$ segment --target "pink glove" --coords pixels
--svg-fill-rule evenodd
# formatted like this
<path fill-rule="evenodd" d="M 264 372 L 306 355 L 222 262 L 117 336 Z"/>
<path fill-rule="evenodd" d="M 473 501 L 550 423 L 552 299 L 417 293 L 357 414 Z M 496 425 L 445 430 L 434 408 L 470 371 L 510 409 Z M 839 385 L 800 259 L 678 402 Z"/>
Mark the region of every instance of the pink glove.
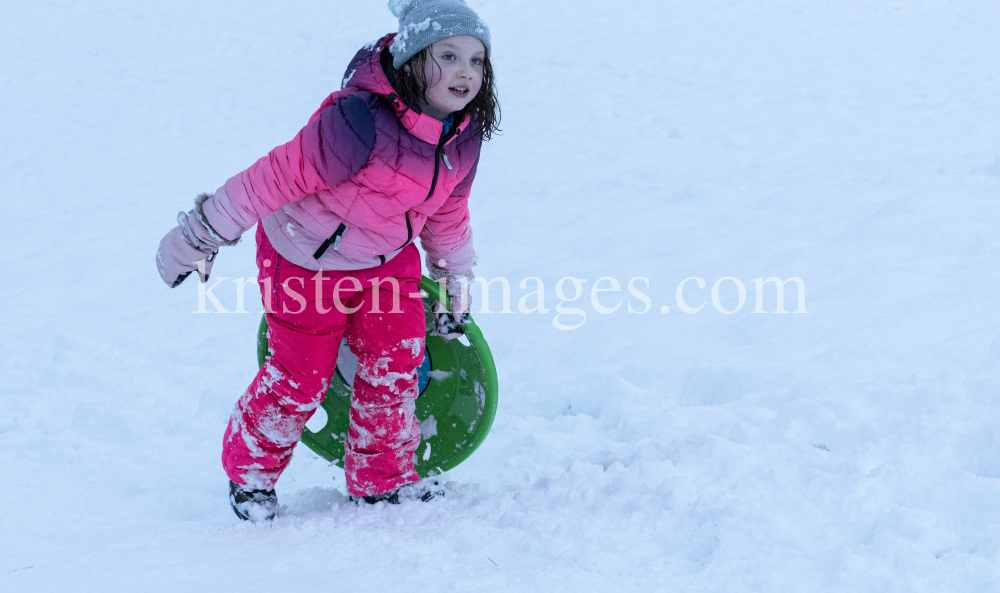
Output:
<path fill-rule="evenodd" d="M 167 233 L 161 241 L 156 256 L 157 268 L 163 281 L 172 288 L 178 286 L 194 271 L 198 269 L 201 282 L 207 282 L 219 246 L 236 244 L 237 240 L 226 240 L 213 231 L 204 221 L 202 206 L 209 196 L 203 194 L 197 199 L 195 209 L 187 213 L 181 212 L 177 215 L 178 226 Z"/>

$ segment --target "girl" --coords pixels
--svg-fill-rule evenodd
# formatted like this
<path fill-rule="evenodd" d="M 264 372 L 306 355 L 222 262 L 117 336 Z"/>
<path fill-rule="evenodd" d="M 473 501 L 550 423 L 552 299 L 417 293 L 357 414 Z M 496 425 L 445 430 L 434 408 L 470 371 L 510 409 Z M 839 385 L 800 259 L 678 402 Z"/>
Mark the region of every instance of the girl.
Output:
<path fill-rule="evenodd" d="M 287 464 L 306 423 L 327 392 L 343 336 L 359 359 L 345 447 L 346 480 L 352 500 L 399 502 L 400 498 L 428 499 L 443 493 L 434 482 L 420 482 L 411 460 L 422 436 L 415 415 L 418 369 L 424 355 L 425 314 L 419 288 L 421 266 L 414 239 L 420 236 L 431 278 L 447 284 L 451 309 L 434 312 L 438 332 L 448 338 L 457 336 L 471 306 L 466 289 L 475 259 L 467 203 L 483 144 L 498 128 L 499 112 L 490 62 L 490 36 L 486 24 L 461 0 L 391 0 L 390 9 L 399 20 L 399 30 L 361 49 L 347 68 L 341 90 L 330 95 L 291 142 L 278 147 L 210 195 L 199 196 L 192 211 L 178 215 L 179 225 L 164 236 L 156 257 L 160 275 L 169 286 L 175 287 L 194 271 L 206 282 L 219 247 L 233 244 L 256 223 L 258 278 L 269 328 L 270 357 L 235 406 L 224 438 L 222 462 L 230 481 L 230 503 L 239 518 L 256 522 L 273 519 L 278 508 L 274 485 Z"/>

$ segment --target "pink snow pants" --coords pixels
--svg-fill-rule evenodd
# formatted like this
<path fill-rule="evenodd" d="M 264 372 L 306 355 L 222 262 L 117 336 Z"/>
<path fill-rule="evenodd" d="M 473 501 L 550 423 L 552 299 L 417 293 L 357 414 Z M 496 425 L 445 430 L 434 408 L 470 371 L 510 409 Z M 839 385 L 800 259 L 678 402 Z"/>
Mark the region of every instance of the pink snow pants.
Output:
<path fill-rule="evenodd" d="M 384 265 L 364 270 L 315 272 L 295 265 L 278 254 L 258 225 L 257 238 L 258 279 L 269 328 L 268 343 L 272 354 L 235 406 L 223 442 L 222 464 L 231 481 L 257 489 L 271 489 L 287 465 L 306 423 L 325 396 L 334 373 L 338 351 L 343 335 L 359 359 L 351 404 L 349 433 L 345 445 L 346 484 L 351 495 L 374 495 L 420 479 L 413 467 L 413 456 L 422 436 L 414 413 L 417 394 L 417 369 L 423 360 L 425 327 L 423 302 L 419 292 L 421 269 L 418 251 L 412 244 Z"/>

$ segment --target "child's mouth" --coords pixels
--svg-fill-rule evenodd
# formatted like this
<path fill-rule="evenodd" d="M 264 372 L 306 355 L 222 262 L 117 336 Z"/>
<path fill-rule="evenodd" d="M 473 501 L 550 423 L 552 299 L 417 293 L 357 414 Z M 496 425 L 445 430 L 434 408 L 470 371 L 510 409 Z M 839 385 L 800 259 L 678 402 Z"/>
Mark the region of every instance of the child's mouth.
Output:
<path fill-rule="evenodd" d="M 469 91 L 467 87 L 458 86 L 460 87 L 450 87 L 449 90 L 458 97 L 464 98 L 468 95 Z"/>

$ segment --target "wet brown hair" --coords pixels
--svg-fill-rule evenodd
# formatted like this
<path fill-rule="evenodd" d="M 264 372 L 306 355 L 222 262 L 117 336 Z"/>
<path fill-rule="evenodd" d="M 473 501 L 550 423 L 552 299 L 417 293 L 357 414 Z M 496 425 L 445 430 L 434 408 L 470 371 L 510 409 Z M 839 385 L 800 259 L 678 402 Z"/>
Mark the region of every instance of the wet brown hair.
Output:
<path fill-rule="evenodd" d="M 500 131 L 499 125 L 501 116 L 501 111 L 496 91 L 494 74 L 488 53 L 483 62 L 483 76 L 482 85 L 478 93 L 462 112 L 456 114 L 456 124 L 468 113 L 478 125 L 476 133 L 481 140 L 489 141 L 495 133 Z M 392 85 L 403 102 L 410 107 L 417 106 L 420 102 L 427 103 L 426 92 L 429 85 L 424 74 L 425 65 L 428 59 L 436 61 L 431 54 L 431 45 L 416 54 L 399 69 L 395 69 L 390 65 L 388 69 L 392 71 Z"/>

